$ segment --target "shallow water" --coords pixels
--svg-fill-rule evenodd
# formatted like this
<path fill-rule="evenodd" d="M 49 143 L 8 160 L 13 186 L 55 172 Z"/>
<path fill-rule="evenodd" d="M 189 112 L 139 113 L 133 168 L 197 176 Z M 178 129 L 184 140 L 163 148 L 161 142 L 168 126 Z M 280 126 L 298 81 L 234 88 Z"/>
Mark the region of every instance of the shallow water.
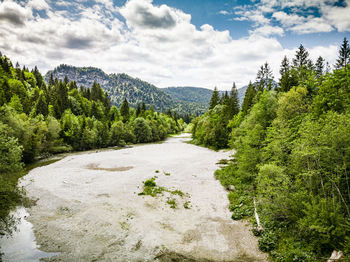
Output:
<path fill-rule="evenodd" d="M 57 253 L 51 253 L 43 252 L 38 249 L 39 247 L 36 242 L 33 230 L 33 225 L 25 219 L 29 215 L 24 207 L 20 206 L 14 211 L 11 214 L 18 222 L 16 229 L 11 236 L 5 236 L 0 238 L 0 242 L 1 252 L 4 253 L 2 258 L 4 262 L 9 261 L 24 262 L 31 262 L 38 261 L 42 258 L 45 258 L 57 255 Z"/>

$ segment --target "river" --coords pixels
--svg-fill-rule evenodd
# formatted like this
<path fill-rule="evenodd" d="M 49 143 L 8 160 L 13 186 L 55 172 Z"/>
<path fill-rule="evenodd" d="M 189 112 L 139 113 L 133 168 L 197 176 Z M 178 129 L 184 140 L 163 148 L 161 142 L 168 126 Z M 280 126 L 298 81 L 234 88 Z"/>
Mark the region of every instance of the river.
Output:
<path fill-rule="evenodd" d="M 231 220 L 228 205 L 227 192 L 214 177 L 214 172 L 218 167 L 216 163 L 221 159 L 228 159 L 232 152 L 226 151 L 218 152 L 186 143 L 191 138 L 185 135 L 168 138 L 162 143 L 138 145 L 120 150 L 97 151 L 71 155 L 50 165 L 34 169 L 19 182 L 26 189 L 28 197 L 36 200 L 36 204 L 27 210 L 30 215 L 25 219 L 33 225 L 35 240 L 41 251 L 55 254 L 44 261 L 266 261 L 266 256 L 257 249 L 257 240 L 251 233 L 249 223 Z M 162 193 L 154 197 L 147 195 L 139 195 L 143 190 L 143 182 L 152 178 Z"/>

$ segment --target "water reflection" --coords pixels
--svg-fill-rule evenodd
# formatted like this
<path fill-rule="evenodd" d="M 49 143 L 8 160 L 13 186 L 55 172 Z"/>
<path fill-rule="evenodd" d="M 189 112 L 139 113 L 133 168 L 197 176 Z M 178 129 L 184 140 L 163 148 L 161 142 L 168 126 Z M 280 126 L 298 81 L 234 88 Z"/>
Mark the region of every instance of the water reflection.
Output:
<path fill-rule="evenodd" d="M 4 262 L 9 261 L 15 261 L 22 262 L 20 261 L 31 262 L 38 261 L 42 258 L 50 257 L 59 254 L 57 253 L 49 253 L 40 251 L 36 242 L 33 230 L 33 225 L 24 218 L 29 215 L 24 207 L 18 207 L 11 215 L 16 219 L 18 219 L 18 224 L 16 225 L 16 229 L 11 236 L 5 236 L 0 239 L 0 244 L 1 250 L 0 250 L 3 254 L 2 258 Z"/>

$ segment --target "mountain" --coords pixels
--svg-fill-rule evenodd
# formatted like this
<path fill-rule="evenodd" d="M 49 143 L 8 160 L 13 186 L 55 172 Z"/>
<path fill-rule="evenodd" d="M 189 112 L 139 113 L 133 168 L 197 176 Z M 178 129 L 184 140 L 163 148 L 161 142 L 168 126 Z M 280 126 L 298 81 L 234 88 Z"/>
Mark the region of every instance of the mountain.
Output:
<path fill-rule="evenodd" d="M 144 102 L 147 106 L 151 105 L 157 110 L 164 111 L 175 106 L 173 101 L 170 96 L 169 96 L 153 85 L 139 79 L 131 77 L 125 74 L 107 74 L 100 69 L 93 67 L 77 67 L 66 65 L 60 65 L 53 70 L 48 72 L 45 77 L 46 82 L 48 82 L 51 72 L 54 79 L 57 78 L 62 81 L 66 76 L 71 81 L 76 81 L 78 86 L 91 87 L 94 81 L 98 82 L 101 86 L 108 94 L 113 105 L 120 107 L 124 99 L 126 97 L 131 107 L 136 107 L 138 103 Z"/>
<path fill-rule="evenodd" d="M 208 109 L 213 90 L 204 88 L 196 87 L 170 87 L 166 88 L 161 89 L 169 95 L 174 99 L 199 104 L 205 108 L 205 112 Z M 238 98 L 240 102 L 240 104 L 242 104 L 244 99 L 245 93 L 248 87 L 249 86 L 242 86 L 244 87 L 238 89 Z M 219 91 L 220 95 L 224 95 L 225 91 Z M 230 94 L 230 91 L 227 92 Z"/>
<path fill-rule="evenodd" d="M 196 87 L 169 87 L 167 88 L 162 88 L 162 92 L 163 91 L 173 98 L 178 100 L 197 103 L 209 105 L 208 104 L 212 95 L 212 90 L 204 88 Z"/>
<path fill-rule="evenodd" d="M 54 79 L 64 80 L 67 75 L 68 81 L 76 81 L 78 86 L 91 87 L 94 81 L 98 82 L 107 93 L 113 105 L 120 107 L 125 97 L 131 106 L 135 107 L 140 103 L 144 102 L 148 106 L 153 106 L 156 110 L 164 112 L 170 109 L 181 115 L 189 114 L 194 115 L 200 115 L 207 111 L 212 92 L 210 89 L 194 87 L 177 87 L 159 88 L 149 83 L 125 74 L 107 74 L 99 68 L 91 67 L 77 67 L 63 64 L 46 73 L 45 79 L 48 83 L 51 72 Z M 238 94 L 240 101 L 243 101 L 246 87 L 238 89 Z"/>

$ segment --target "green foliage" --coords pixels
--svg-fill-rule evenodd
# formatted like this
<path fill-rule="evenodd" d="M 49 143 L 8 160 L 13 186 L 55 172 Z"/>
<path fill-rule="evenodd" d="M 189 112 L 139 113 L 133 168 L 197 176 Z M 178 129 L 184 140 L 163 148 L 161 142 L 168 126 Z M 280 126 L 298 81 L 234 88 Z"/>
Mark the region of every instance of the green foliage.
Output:
<path fill-rule="evenodd" d="M 147 180 L 143 182 L 144 186 L 143 187 L 143 191 L 137 195 L 143 196 L 141 195 L 148 195 L 154 197 L 155 197 L 159 194 L 162 194 L 166 189 L 162 187 L 157 186 L 156 182 L 155 181 L 155 177 L 152 178 Z"/>
<path fill-rule="evenodd" d="M 331 73 L 324 73 L 324 60 L 320 57 L 314 67 L 306 49 L 300 45 L 291 68 L 286 58 L 282 62 L 280 85 L 275 91 L 266 91 L 257 95 L 248 95 L 249 88 L 241 111 L 228 124 L 232 129 L 230 143 L 236 150 L 234 162 L 217 171 L 215 175 L 226 188 L 234 190 L 228 194 L 233 220 L 252 216 L 254 212 L 253 196 L 256 204 L 263 230 L 259 232 L 259 249 L 270 253 L 272 258 L 277 261 L 322 261 L 330 256 L 333 250 L 343 250 L 346 262 L 350 257 L 350 176 L 350 120 L 349 65 L 345 65 Z M 193 121 L 195 135 L 201 134 L 201 118 Z M 209 110 L 203 118 L 212 113 Z"/>
<path fill-rule="evenodd" d="M 213 109 L 215 106 L 219 104 L 219 93 L 216 87 L 215 87 L 211 97 L 209 108 L 209 109 Z"/>
<path fill-rule="evenodd" d="M 91 89 L 82 87 L 78 90 L 76 82 L 69 82 L 67 77 L 64 82 L 56 80 L 51 77 L 47 87 L 40 73 L 35 67 L 30 73 L 27 69 L 13 68 L 9 58 L 1 56 L 0 61 L 0 211 L 0 234 L 10 229 L 11 221 L 7 216 L 10 209 L 21 201 L 21 192 L 16 189 L 17 181 L 22 173 L 23 163 L 29 164 L 37 159 L 43 158 L 51 154 L 65 152 L 73 150 L 83 150 L 110 146 L 123 145 L 128 143 L 158 141 L 163 139 L 169 134 L 178 133 L 184 129 L 185 124 L 175 113 L 170 117 L 164 114 L 156 112 L 152 109 L 146 110 L 146 105 L 143 106 L 142 117 L 136 118 L 135 111 L 126 105 L 120 110 L 115 107 L 111 107 L 108 97 L 99 84 L 93 83 Z M 148 187 L 152 195 L 163 189 L 156 187 Z"/>
<path fill-rule="evenodd" d="M 22 151 L 23 149 L 19 144 L 17 139 L 13 137 L 9 136 L 6 126 L 0 122 L 0 173 L 6 173 L 12 171 L 16 171 L 20 170 L 23 166 L 22 161 L 21 163 L 22 157 Z"/>
<path fill-rule="evenodd" d="M 136 138 L 136 142 L 139 143 L 143 143 L 152 141 L 152 130 L 147 121 L 143 118 L 136 118 L 133 124 L 134 126 L 134 133 Z"/>
<path fill-rule="evenodd" d="M 167 201 L 167 204 L 169 204 L 170 208 L 175 209 L 177 206 L 176 200 L 174 199 L 169 198 Z"/>

